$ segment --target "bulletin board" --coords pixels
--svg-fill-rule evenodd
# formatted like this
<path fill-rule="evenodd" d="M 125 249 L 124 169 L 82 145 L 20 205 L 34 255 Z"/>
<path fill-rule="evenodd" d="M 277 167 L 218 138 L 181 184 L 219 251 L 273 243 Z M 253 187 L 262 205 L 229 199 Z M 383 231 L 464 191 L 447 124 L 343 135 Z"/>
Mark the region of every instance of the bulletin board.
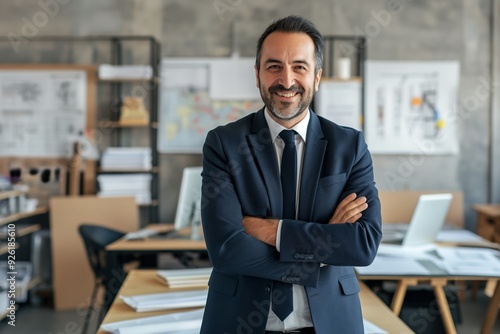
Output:
<path fill-rule="evenodd" d="M 1 64 L 0 70 L 0 175 L 8 175 L 10 168 L 17 167 L 24 169 L 66 167 L 72 154 L 72 142 L 82 133 L 92 134 L 95 127 L 96 111 L 96 67 L 89 65 L 59 64 Z M 93 188 L 91 184 L 95 182 L 95 163 L 86 162 L 84 167 L 86 178 L 87 188 Z"/>

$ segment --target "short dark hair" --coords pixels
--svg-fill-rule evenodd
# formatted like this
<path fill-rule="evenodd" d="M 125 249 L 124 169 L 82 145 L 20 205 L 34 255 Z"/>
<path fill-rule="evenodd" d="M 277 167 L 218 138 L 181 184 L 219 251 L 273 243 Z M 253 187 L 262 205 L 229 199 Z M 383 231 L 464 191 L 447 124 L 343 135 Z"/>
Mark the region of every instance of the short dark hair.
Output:
<path fill-rule="evenodd" d="M 322 68 L 324 56 L 324 41 L 322 36 L 312 22 L 302 17 L 292 15 L 273 22 L 263 33 L 260 37 L 257 44 L 256 65 L 257 69 L 260 69 L 260 63 L 263 43 L 267 36 L 274 32 L 299 32 L 306 33 L 313 41 L 315 48 L 315 75 Z"/>

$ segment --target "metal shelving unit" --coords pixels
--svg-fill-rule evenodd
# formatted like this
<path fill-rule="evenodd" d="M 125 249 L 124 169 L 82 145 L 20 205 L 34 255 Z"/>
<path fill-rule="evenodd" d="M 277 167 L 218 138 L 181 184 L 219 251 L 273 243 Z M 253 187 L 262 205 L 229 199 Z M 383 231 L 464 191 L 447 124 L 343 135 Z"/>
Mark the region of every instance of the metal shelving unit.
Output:
<path fill-rule="evenodd" d="M 146 172 L 152 174 L 151 189 L 151 205 L 141 205 L 141 213 L 147 209 L 147 222 L 158 222 L 159 212 L 158 200 L 159 192 L 159 160 L 157 148 L 159 69 L 161 47 L 159 43 L 153 36 L 143 35 L 134 36 L 129 35 L 121 36 L 37 36 L 29 39 L 29 44 L 19 46 L 25 51 L 33 47 L 40 47 L 40 43 L 54 43 L 51 47 L 55 50 L 62 49 L 70 43 L 77 43 L 79 48 L 83 43 L 93 48 L 97 43 L 109 43 L 108 52 L 110 58 L 105 61 L 94 61 L 91 65 L 109 64 L 114 65 L 126 65 L 130 60 L 130 51 L 125 48 L 124 43 L 146 43 L 148 51 L 147 65 L 152 67 L 152 78 L 148 80 L 126 79 L 98 80 L 97 85 L 98 94 L 101 85 L 110 85 L 111 93 L 109 97 L 109 101 L 120 101 L 124 86 L 136 84 L 147 85 L 149 108 L 149 124 L 141 126 L 127 125 L 122 125 L 118 122 L 119 114 L 111 109 L 120 108 L 119 103 L 108 108 L 109 119 L 97 120 L 97 129 L 102 128 L 112 129 L 110 141 L 113 145 L 124 146 L 121 139 L 124 131 L 140 128 L 146 128 L 149 132 L 149 145 L 152 151 L 152 170 L 140 172 Z M 47 52 L 43 48 L 32 53 L 40 52 L 40 56 L 32 56 L 24 58 L 17 55 L 11 56 L 17 63 L 40 63 L 39 59 L 43 59 L 47 56 L 42 53 Z M 55 63 L 84 64 L 74 60 L 77 47 L 73 46 L 68 47 L 70 56 L 61 56 L 64 61 L 59 60 Z M 0 36 L 0 42 L 11 43 L 7 36 Z M 92 58 L 98 58 L 95 54 L 97 49 L 91 49 Z M 115 171 L 99 171 L 96 173 L 115 173 Z M 52 65 L 55 61 L 43 60 Z M 140 171 L 126 171 L 134 174 Z M 125 171 L 116 171 L 117 174 Z M 6 60 L 10 63 L 15 62 Z"/>
<path fill-rule="evenodd" d="M 350 58 L 352 62 L 351 65 L 353 75 L 352 79 L 357 79 L 361 80 L 361 114 L 364 119 L 364 107 L 365 85 L 365 63 L 367 55 L 367 48 L 366 39 L 364 36 L 338 35 L 327 35 L 323 37 L 325 44 L 325 54 L 323 70 L 323 77 L 333 78 L 336 76 L 335 69 L 335 60 L 341 56 Z"/>
<path fill-rule="evenodd" d="M 111 45 L 111 65 L 125 65 L 124 60 L 123 44 L 129 42 L 144 42 L 149 44 L 149 64 L 152 68 L 152 78 L 147 80 L 127 79 L 114 79 L 110 80 L 104 79 L 98 81 L 102 84 L 111 84 L 111 101 L 121 101 L 123 93 L 123 86 L 127 84 L 142 84 L 146 83 L 148 85 L 149 109 L 149 124 L 145 125 L 123 125 L 119 123 L 119 113 L 110 111 L 111 113 L 108 121 L 98 120 L 98 127 L 103 128 L 113 129 L 111 142 L 116 146 L 123 146 L 122 141 L 124 131 L 128 131 L 139 128 L 147 128 L 149 132 L 149 142 L 152 152 L 152 169 L 146 172 L 152 176 L 151 187 L 151 203 L 146 205 L 140 205 L 141 210 L 148 210 L 148 215 L 147 222 L 158 222 L 159 212 L 159 160 L 157 146 L 158 112 L 158 87 L 160 52 L 160 44 L 152 36 L 117 36 L 108 38 Z M 103 171 L 98 168 L 98 174 L 143 173 L 146 171 L 132 170 L 109 170 Z M 119 102 L 114 106 L 118 109 L 122 106 Z"/>

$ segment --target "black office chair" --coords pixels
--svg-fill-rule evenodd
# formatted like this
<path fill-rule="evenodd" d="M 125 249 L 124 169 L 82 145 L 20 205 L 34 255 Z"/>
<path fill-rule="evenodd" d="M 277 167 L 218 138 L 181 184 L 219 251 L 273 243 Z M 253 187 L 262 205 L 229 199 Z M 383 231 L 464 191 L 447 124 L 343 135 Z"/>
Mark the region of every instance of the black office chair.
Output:
<path fill-rule="evenodd" d="M 87 224 L 83 224 L 79 226 L 79 233 L 84 243 L 88 259 L 94 275 L 94 287 L 86 315 L 83 329 L 81 333 L 86 334 L 89 324 L 91 315 L 99 288 L 103 286 L 106 266 L 105 259 L 105 247 L 111 243 L 119 239 L 126 234 L 103 226 Z M 99 310 L 97 319 L 99 324 L 101 319 L 102 307 Z"/>

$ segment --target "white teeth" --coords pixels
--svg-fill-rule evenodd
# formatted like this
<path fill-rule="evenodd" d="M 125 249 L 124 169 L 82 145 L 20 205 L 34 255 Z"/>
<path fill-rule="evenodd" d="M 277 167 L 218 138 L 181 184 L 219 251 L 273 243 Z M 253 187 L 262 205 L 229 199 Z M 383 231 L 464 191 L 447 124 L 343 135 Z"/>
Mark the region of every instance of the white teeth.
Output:
<path fill-rule="evenodd" d="M 296 94 L 294 93 L 281 93 L 277 92 L 278 95 L 284 97 L 290 98 L 294 96 Z"/>

